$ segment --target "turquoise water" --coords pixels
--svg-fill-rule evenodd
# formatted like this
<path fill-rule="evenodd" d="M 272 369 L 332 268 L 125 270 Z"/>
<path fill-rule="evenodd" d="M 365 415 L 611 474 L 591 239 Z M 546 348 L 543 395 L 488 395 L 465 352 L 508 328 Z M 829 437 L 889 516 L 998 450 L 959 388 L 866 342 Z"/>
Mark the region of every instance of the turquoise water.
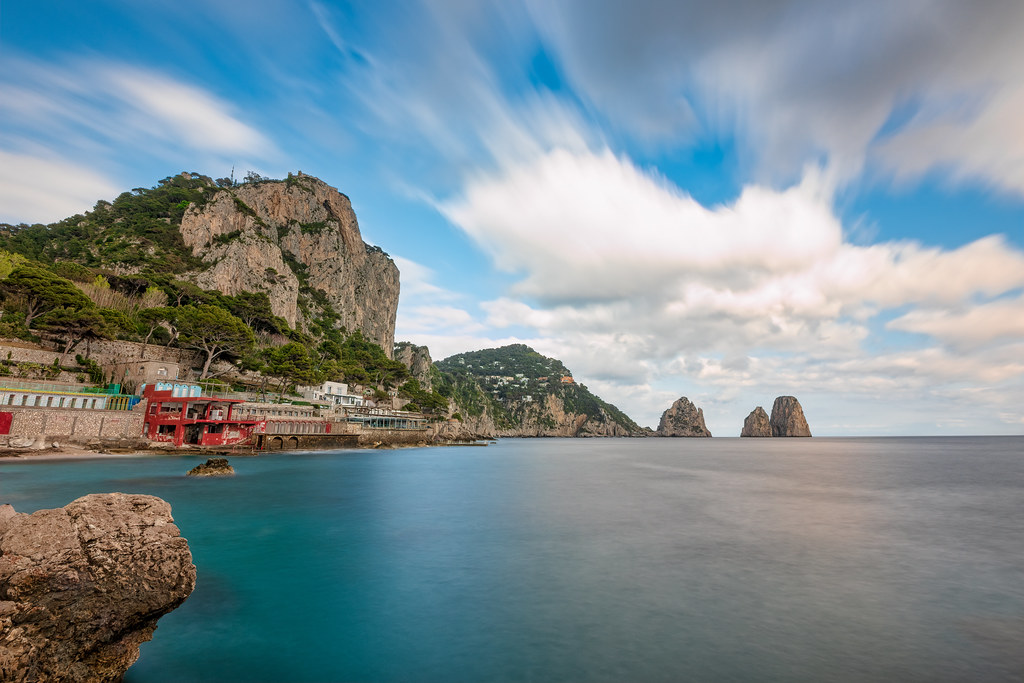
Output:
<path fill-rule="evenodd" d="M 198 587 L 182 607 L 165 617 L 125 681 L 864 681 L 1018 681 L 1024 678 L 1024 437 L 987 438 L 751 440 L 743 439 L 504 440 L 486 448 L 445 448 L 291 454 L 232 459 L 236 478 L 194 480 L 182 476 L 201 459 L 193 457 L 134 457 L 104 460 L 0 463 L 0 499 L 23 511 L 60 506 L 85 493 L 115 491 L 155 494 L 169 501 L 198 569 Z"/>

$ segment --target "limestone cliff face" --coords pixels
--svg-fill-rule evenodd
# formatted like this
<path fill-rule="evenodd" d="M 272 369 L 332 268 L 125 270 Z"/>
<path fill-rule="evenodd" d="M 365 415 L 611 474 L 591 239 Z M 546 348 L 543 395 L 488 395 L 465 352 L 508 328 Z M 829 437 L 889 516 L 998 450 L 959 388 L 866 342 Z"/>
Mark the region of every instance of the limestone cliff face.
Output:
<path fill-rule="evenodd" d="M 167 503 L 153 496 L 112 493 L 85 496 L 59 509 L 41 510 L 30 515 L 16 513 L 10 505 L 0 506 L 0 681 L 120 682 L 125 671 L 139 657 L 139 645 L 151 638 L 159 617 L 180 605 L 194 589 L 196 572 L 186 540 L 180 536 Z"/>
<path fill-rule="evenodd" d="M 522 405 L 517 413 L 519 425 L 498 424 L 487 406 L 479 416 L 464 416 L 462 422 L 452 425 L 442 434 L 442 438 L 553 437 L 619 437 L 638 436 L 639 432 L 632 432 L 618 423 L 602 408 L 595 417 L 566 410 L 565 403 L 561 397 L 555 394 L 547 394 L 542 399 Z"/>
<path fill-rule="evenodd" d="M 761 406 L 757 406 L 746 418 L 740 435 L 742 437 L 772 437 L 772 430 L 769 417 Z"/>
<path fill-rule="evenodd" d="M 685 397 L 681 397 L 668 409 L 663 414 L 656 432 L 656 436 L 673 437 L 711 437 L 710 431 L 706 428 L 702 409 L 698 408 Z"/>
<path fill-rule="evenodd" d="M 810 437 L 811 433 L 799 401 L 794 396 L 781 396 L 776 398 L 773 406 L 770 421 L 773 437 Z"/>
<path fill-rule="evenodd" d="M 321 290 L 340 319 L 339 323 L 351 331 L 361 330 L 365 337 L 379 344 L 390 356 L 392 352 L 399 291 L 399 272 L 393 261 L 381 249 L 364 244 L 349 198 L 317 178 L 301 175 L 285 181 L 251 183 L 223 190 L 202 206 L 192 205 L 185 211 L 180 230 L 185 244 L 210 267 L 192 276 L 196 284 L 232 295 L 244 291 L 266 292 L 275 314 L 285 318 L 291 326 L 303 322 L 302 306 L 313 306 L 303 291 Z"/>
<path fill-rule="evenodd" d="M 403 363 L 410 371 L 411 377 L 417 379 L 423 389 L 427 391 L 432 391 L 431 369 L 432 363 L 428 347 L 415 345 L 409 342 L 400 342 L 395 345 L 394 354 L 394 359 Z"/>

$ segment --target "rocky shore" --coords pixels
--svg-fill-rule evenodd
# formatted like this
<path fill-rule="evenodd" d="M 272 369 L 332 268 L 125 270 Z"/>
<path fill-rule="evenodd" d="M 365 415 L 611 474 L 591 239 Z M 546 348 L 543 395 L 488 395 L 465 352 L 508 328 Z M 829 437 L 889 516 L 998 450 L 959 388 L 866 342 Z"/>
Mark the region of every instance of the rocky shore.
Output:
<path fill-rule="evenodd" d="M 13 683 L 53 681 L 91 683 L 119 681 L 139 655 L 139 645 L 151 638 L 160 617 L 180 605 L 192 592 L 197 577 L 188 544 L 174 524 L 169 504 L 153 496 L 110 493 L 86 495 L 61 508 L 38 511 L 32 514 L 17 513 L 10 505 L 0 506 L 0 680 Z"/>

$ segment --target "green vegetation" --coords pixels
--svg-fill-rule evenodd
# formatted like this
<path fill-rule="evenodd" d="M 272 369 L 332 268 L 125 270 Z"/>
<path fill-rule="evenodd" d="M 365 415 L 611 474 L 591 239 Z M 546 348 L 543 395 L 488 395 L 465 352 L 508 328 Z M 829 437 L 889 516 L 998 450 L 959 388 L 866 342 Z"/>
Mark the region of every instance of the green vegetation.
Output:
<path fill-rule="evenodd" d="M 209 379 L 211 364 L 220 359 L 230 360 L 237 368 L 263 372 L 284 395 L 297 385 L 332 380 L 365 385 L 378 397 L 389 398 L 388 391 L 400 387 L 424 411 L 447 412 L 447 400 L 408 382 L 408 370 L 357 331 L 351 334 L 338 326 L 340 317 L 325 292 L 310 285 L 308 267 L 284 249 L 284 260 L 299 282 L 299 306 L 304 318 L 304 329 L 292 329 L 285 319 L 275 315 L 266 292 L 242 292 L 232 296 L 201 288 L 186 278 L 208 266 L 185 246 L 179 233 L 183 215 L 227 190 L 238 210 L 264 226 L 255 210 L 231 191 L 240 184 L 232 178 L 213 179 L 194 173 L 184 173 L 161 180 L 156 186 L 123 193 L 112 202 L 99 200 L 91 211 L 48 225 L 0 225 L 0 335 L 51 344 L 65 355 L 82 340 L 116 339 L 196 349 L 204 355 L 200 378 Z M 289 189 L 312 189 L 304 175 L 277 182 L 249 171 L 245 183 L 286 183 Z M 76 368 L 82 380 L 101 381 L 101 371 L 90 366 L 88 350 Z M 302 234 L 316 234 L 335 226 L 325 221 L 298 224 Z M 228 244 L 242 235 L 239 230 L 215 237 L 214 245 Z M 268 267 L 266 278 L 272 283 L 282 276 Z M 0 363 L 0 374 L 17 369 Z"/>
<path fill-rule="evenodd" d="M 218 189 L 208 177 L 193 173 L 164 178 L 153 189 L 139 188 L 121 194 L 112 203 L 101 200 L 94 207 L 93 211 L 73 216 L 53 224 L 8 226 L 7 230 L 0 231 L 0 248 L 37 262 L 48 263 L 68 261 L 92 268 L 122 264 L 158 272 L 181 272 L 202 267 L 202 263 L 185 246 L 178 230 L 184 213 L 190 204 L 203 205 Z"/>
<path fill-rule="evenodd" d="M 532 407 L 552 396 L 560 399 L 567 413 L 583 414 L 599 422 L 610 420 L 631 432 L 640 432 L 640 427 L 620 410 L 591 393 L 585 385 L 562 381 L 563 377 L 571 379 L 571 373 L 560 360 L 546 357 L 521 343 L 497 348 L 459 354 L 434 363 L 436 375 L 433 381 L 438 393 L 453 400 L 460 412 L 475 417 L 487 410 L 499 428 L 521 426 Z M 556 424 L 548 417 L 535 415 L 544 427 L 553 428 Z"/>

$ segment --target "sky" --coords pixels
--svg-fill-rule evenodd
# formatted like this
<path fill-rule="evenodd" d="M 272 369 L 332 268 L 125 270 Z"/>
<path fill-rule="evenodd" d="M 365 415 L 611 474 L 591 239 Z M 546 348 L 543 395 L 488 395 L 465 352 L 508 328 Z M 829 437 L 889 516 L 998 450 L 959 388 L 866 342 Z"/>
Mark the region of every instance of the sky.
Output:
<path fill-rule="evenodd" d="M 737 436 L 747 413 L 781 395 L 797 395 L 815 435 L 1024 434 L 1024 4 L 1016 0 L 791 1 L 553 0 L 352 2 L 287 0 L 5 1 L 0 6 L 0 222 L 51 222 L 182 171 L 240 177 L 250 170 L 275 178 L 297 171 L 318 176 L 350 197 L 365 240 L 386 250 L 400 267 L 402 292 L 395 339 L 428 346 L 433 357 L 519 342 L 564 361 L 579 382 L 649 427 L 681 395 L 698 404 L 715 436 Z"/>

